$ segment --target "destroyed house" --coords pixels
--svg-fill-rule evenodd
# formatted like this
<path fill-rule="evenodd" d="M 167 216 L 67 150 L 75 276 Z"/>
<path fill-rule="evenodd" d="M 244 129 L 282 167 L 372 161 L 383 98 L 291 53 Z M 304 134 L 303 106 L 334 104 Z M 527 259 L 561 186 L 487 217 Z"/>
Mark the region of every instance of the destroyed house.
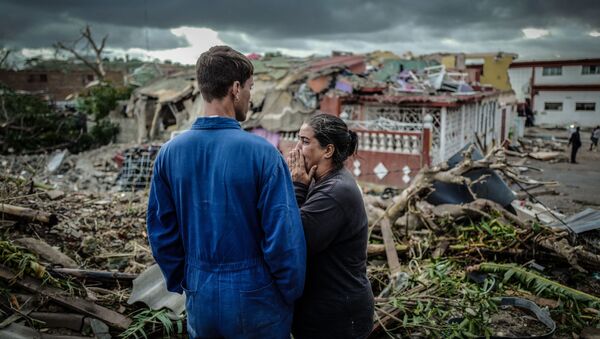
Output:
<path fill-rule="evenodd" d="M 300 126 L 313 114 L 320 111 L 342 117 L 359 136 L 358 155 L 349 159 L 346 165 L 358 181 L 398 187 L 407 186 L 422 167 L 439 165 L 468 144 L 475 144 L 486 150 L 508 138 L 515 109 L 512 91 L 476 91 L 465 82 L 465 74 L 446 71 L 444 66 L 416 60 L 407 60 L 392 64 L 396 68 L 366 73 L 366 57 L 358 55 L 345 55 L 326 58 L 295 59 L 278 56 L 254 61 L 255 69 L 255 82 L 251 98 L 251 110 L 242 125 L 244 129 L 266 138 L 285 155 L 297 143 Z M 137 122 L 137 141 L 154 140 L 164 132 L 171 132 L 173 136 L 185 129 L 203 112 L 202 101 L 193 74 L 189 73 L 160 79 L 133 92 L 126 114 Z M 418 68 L 422 69 L 420 73 L 410 71 Z"/>
<path fill-rule="evenodd" d="M 359 145 L 358 156 L 348 160 L 346 166 L 359 181 L 399 187 L 406 186 L 422 167 L 438 165 L 470 143 L 478 144 L 484 149 L 498 144 L 508 137 L 510 119 L 515 106 L 505 100 L 507 93 L 495 91 L 463 96 L 435 95 L 401 95 L 391 96 L 375 95 L 335 96 L 325 97 L 321 103 L 321 110 L 341 117 L 359 135 Z M 279 147 L 284 154 L 297 142 L 297 131 L 281 133 L 282 137 Z"/>
<path fill-rule="evenodd" d="M 255 81 L 255 90 L 252 97 L 255 110 L 244 124 L 244 128 L 265 137 L 285 155 L 297 143 L 299 126 L 312 114 L 319 111 L 342 117 L 359 136 L 359 146 L 358 155 L 349 159 L 346 166 L 359 181 L 399 187 L 406 186 L 422 167 L 438 165 L 470 143 L 477 144 L 484 149 L 498 144 L 507 138 L 511 129 L 512 113 L 515 109 L 512 91 L 502 91 L 496 90 L 477 92 L 465 82 L 466 74 L 446 71 L 445 66 L 422 60 L 396 60 L 384 63 L 384 67 L 365 75 L 366 61 L 364 56 L 351 55 L 309 61 L 275 79 Z M 273 74 L 262 69 L 261 74 Z"/>

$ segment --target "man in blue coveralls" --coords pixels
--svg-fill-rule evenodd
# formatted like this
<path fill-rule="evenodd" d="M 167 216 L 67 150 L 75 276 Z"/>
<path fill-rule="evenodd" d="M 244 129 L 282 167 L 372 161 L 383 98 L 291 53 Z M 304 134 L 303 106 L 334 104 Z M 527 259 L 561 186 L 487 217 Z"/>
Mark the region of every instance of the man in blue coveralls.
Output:
<path fill-rule="evenodd" d="M 148 234 L 153 254 L 165 277 L 168 290 L 179 293 L 185 291 L 188 322 L 188 334 L 193 338 L 289 338 L 294 301 L 302 294 L 304 284 L 306 253 L 304 234 L 288 168 L 281 154 L 264 139 L 242 130 L 238 121 L 245 120 L 249 105 L 253 66 L 245 56 L 227 46 L 217 46 L 202 54 L 196 63 L 197 78 L 205 106 L 205 116 L 197 119 L 190 130 L 185 132 L 163 145 L 156 159 L 149 198 L 147 217 Z"/>

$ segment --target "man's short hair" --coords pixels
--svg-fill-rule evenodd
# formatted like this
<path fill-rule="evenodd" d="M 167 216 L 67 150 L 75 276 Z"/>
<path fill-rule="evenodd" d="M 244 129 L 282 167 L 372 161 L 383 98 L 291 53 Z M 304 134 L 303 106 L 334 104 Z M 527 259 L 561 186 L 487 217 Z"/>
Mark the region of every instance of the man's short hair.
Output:
<path fill-rule="evenodd" d="M 214 99 L 220 99 L 226 96 L 229 89 L 235 81 L 239 81 L 242 86 L 253 74 L 253 66 L 249 59 L 239 52 L 227 46 L 214 46 L 207 51 L 201 54 L 197 61 L 196 68 L 197 79 L 200 89 L 201 94 L 206 101 L 210 102 Z"/>

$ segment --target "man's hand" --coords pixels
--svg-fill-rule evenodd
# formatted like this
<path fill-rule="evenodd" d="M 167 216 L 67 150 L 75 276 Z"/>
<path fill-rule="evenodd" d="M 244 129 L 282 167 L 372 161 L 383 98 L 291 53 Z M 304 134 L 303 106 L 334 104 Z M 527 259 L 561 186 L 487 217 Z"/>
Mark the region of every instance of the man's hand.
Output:
<path fill-rule="evenodd" d="M 304 157 L 298 149 L 294 149 L 289 152 L 286 160 L 291 173 L 292 181 L 302 183 L 306 185 L 309 185 L 315 174 L 317 167 L 315 164 L 307 174 L 305 161 Z"/>

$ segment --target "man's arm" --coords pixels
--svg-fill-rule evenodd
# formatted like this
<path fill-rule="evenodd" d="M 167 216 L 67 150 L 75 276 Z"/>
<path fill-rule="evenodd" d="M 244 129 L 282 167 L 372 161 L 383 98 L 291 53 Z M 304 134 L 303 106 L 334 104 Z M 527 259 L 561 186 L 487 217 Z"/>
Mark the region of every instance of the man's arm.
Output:
<path fill-rule="evenodd" d="M 155 162 L 149 197 L 147 213 L 147 223 L 148 237 L 152 250 L 153 255 L 161 270 L 165 278 L 168 290 L 172 292 L 181 293 L 183 292 L 181 285 L 184 277 L 185 256 L 175 208 L 172 198 L 171 190 L 168 181 L 164 178 L 161 165 L 162 158 L 159 154 Z"/>
<path fill-rule="evenodd" d="M 276 153 L 275 162 L 270 170 L 263 174 L 264 179 L 261 183 L 260 196 L 258 207 L 261 213 L 263 230 L 265 235 L 262 245 L 265 260 L 278 288 L 286 303 L 290 305 L 303 293 L 306 265 L 306 245 L 298 208 L 296 201 L 288 168 L 280 155 Z"/>

